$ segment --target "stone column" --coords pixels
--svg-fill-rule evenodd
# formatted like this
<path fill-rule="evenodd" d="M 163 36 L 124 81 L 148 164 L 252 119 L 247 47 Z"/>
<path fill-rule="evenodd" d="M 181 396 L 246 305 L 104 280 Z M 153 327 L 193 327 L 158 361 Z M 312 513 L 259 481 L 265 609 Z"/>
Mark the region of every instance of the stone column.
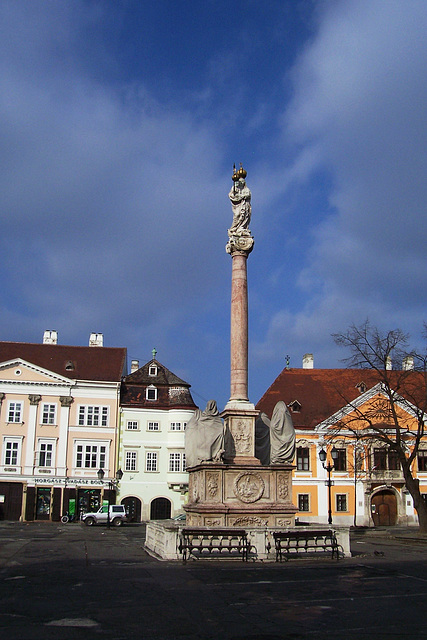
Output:
<path fill-rule="evenodd" d="M 230 378 L 230 401 L 248 401 L 248 308 L 247 285 L 247 261 L 248 253 L 241 251 L 234 251 L 232 257 L 231 313 L 230 350 L 231 373 Z"/>
<path fill-rule="evenodd" d="M 248 301 L 247 278 L 247 259 L 254 246 L 254 240 L 248 227 L 251 217 L 251 193 L 245 183 L 246 171 L 241 167 L 238 171 L 234 170 L 232 178 L 234 183 L 229 195 L 233 211 L 233 223 L 228 232 L 229 240 L 225 249 L 232 257 L 231 317 L 230 332 L 230 398 L 222 415 L 225 421 L 226 431 L 226 462 L 237 464 L 260 464 L 255 457 L 255 419 L 257 412 L 248 397 Z"/>

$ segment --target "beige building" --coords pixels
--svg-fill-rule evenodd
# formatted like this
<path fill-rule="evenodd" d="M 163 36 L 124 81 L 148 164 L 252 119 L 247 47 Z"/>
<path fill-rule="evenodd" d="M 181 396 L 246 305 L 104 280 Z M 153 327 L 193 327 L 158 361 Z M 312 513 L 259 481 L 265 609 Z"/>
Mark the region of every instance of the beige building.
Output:
<path fill-rule="evenodd" d="M 56 331 L 45 331 L 42 344 L 0 342 L 0 519 L 17 520 L 59 520 L 64 512 L 73 512 L 77 515 L 97 507 L 106 499 L 115 500 L 116 444 L 121 377 L 126 373 L 126 348 L 104 348 L 102 334 L 91 334 L 88 347 L 59 345 Z M 97 474 L 101 468 L 105 473 L 104 479 L 100 481 Z"/>

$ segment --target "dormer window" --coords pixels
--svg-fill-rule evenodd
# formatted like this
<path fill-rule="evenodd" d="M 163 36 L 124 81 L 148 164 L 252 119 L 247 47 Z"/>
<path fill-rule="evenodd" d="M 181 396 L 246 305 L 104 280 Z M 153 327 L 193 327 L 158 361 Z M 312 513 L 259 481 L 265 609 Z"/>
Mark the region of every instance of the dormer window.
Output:
<path fill-rule="evenodd" d="M 289 404 L 289 408 L 290 408 L 292 412 L 296 413 L 301 411 L 302 405 L 296 400 L 295 400 Z"/>
<path fill-rule="evenodd" d="M 357 384 L 356 387 L 359 391 L 359 393 L 363 394 L 364 393 L 367 391 L 367 385 L 362 381 Z"/>
<path fill-rule="evenodd" d="M 152 400 L 150 401 L 157 400 L 157 388 L 152 385 L 150 385 L 146 390 L 146 400 Z"/>
<path fill-rule="evenodd" d="M 157 366 L 153 365 L 150 365 L 149 368 L 149 376 L 153 376 L 153 377 L 157 376 Z"/>
<path fill-rule="evenodd" d="M 71 360 L 67 362 L 65 366 L 65 370 L 69 371 L 73 371 L 75 369 L 75 365 L 74 364 Z"/>

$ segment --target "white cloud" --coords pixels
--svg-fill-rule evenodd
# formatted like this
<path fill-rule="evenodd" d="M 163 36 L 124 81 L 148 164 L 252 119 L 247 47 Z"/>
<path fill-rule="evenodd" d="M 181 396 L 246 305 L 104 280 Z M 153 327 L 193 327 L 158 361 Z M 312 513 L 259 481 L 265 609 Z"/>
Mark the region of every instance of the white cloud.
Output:
<path fill-rule="evenodd" d="M 283 118 L 284 142 L 300 150 L 293 165 L 284 177 L 285 182 L 297 175 L 303 185 L 308 189 L 315 169 L 326 170 L 332 178 L 329 199 L 332 213 L 315 228 L 308 262 L 298 278 L 307 300 L 303 311 L 290 316 L 284 312 L 277 312 L 270 325 L 269 335 L 260 350 L 273 346 L 280 336 L 288 336 L 295 349 L 311 351 L 310 342 L 327 351 L 334 357 L 330 334 L 344 329 L 349 322 L 363 322 L 368 315 L 374 323 L 388 327 L 391 321 L 410 331 L 419 330 L 425 313 L 421 300 L 427 284 L 425 203 L 427 199 L 427 157 L 425 151 L 427 144 L 427 79 L 425 74 L 427 7 L 425 2 L 376 1 L 360 2 L 349 1 L 325 5 L 319 21 L 318 33 L 303 51 L 293 70 L 294 96 Z M 305 163 L 307 157 L 315 162 Z"/>

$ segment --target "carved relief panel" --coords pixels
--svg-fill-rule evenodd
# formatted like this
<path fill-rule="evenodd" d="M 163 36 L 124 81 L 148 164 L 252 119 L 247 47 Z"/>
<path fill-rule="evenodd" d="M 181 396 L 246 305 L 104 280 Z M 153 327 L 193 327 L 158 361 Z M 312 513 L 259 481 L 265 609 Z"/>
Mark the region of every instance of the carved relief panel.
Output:
<path fill-rule="evenodd" d="M 191 486 L 189 488 L 189 497 L 191 502 L 198 502 L 203 501 L 204 497 L 204 483 L 202 474 L 200 472 L 196 472 L 190 475 L 191 482 Z"/>
<path fill-rule="evenodd" d="M 281 502 L 288 502 L 290 499 L 290 473 L 277 473 L 277 500 Z"/>
<path fill-rule="evenodd" d="M 236 455 L 248 456 L 253 455 L 253 443 L 252 422 L 242 418 L 237 420 L 233 426 L 232 434 L 234 438 L 236 453 Z"/>
<path fill-rule="evenodd" d="M 278 517 L 276 520 L 276 526 L 281 527 L 292 527 L 294 524 L 294 519 L 291 517 Z"/>
<path fill-rule="evenodd" d="M 223 519 L 220 517 L 207 517 L 204 522 L 204 526 L 210 527 L 214 527 L 223 526 Z"/>
<path fill-rule="evenodd" d="M 220 474 L 217 472 L 206 472 L 206 497 L 208 502 L 219 502 L 221 499 Z"/>
<path fill-rule="evenodd" d="M 245 503 L 253 503 L 259 500 L 263 495 L 265 488 L 265 484 L 263 479 L 260 474 L 250 471 L 244 471 L 237 476 L 234 481 L 234 495 L 241 501 Z"/>
<path fill-rule="evenodd" d="M 230 519 L 229 525 L 237 527 L 267 527 L 269 523 L 269 517 L 263 517 L 251 515 L 242 516 L 235 518 Z"/>

